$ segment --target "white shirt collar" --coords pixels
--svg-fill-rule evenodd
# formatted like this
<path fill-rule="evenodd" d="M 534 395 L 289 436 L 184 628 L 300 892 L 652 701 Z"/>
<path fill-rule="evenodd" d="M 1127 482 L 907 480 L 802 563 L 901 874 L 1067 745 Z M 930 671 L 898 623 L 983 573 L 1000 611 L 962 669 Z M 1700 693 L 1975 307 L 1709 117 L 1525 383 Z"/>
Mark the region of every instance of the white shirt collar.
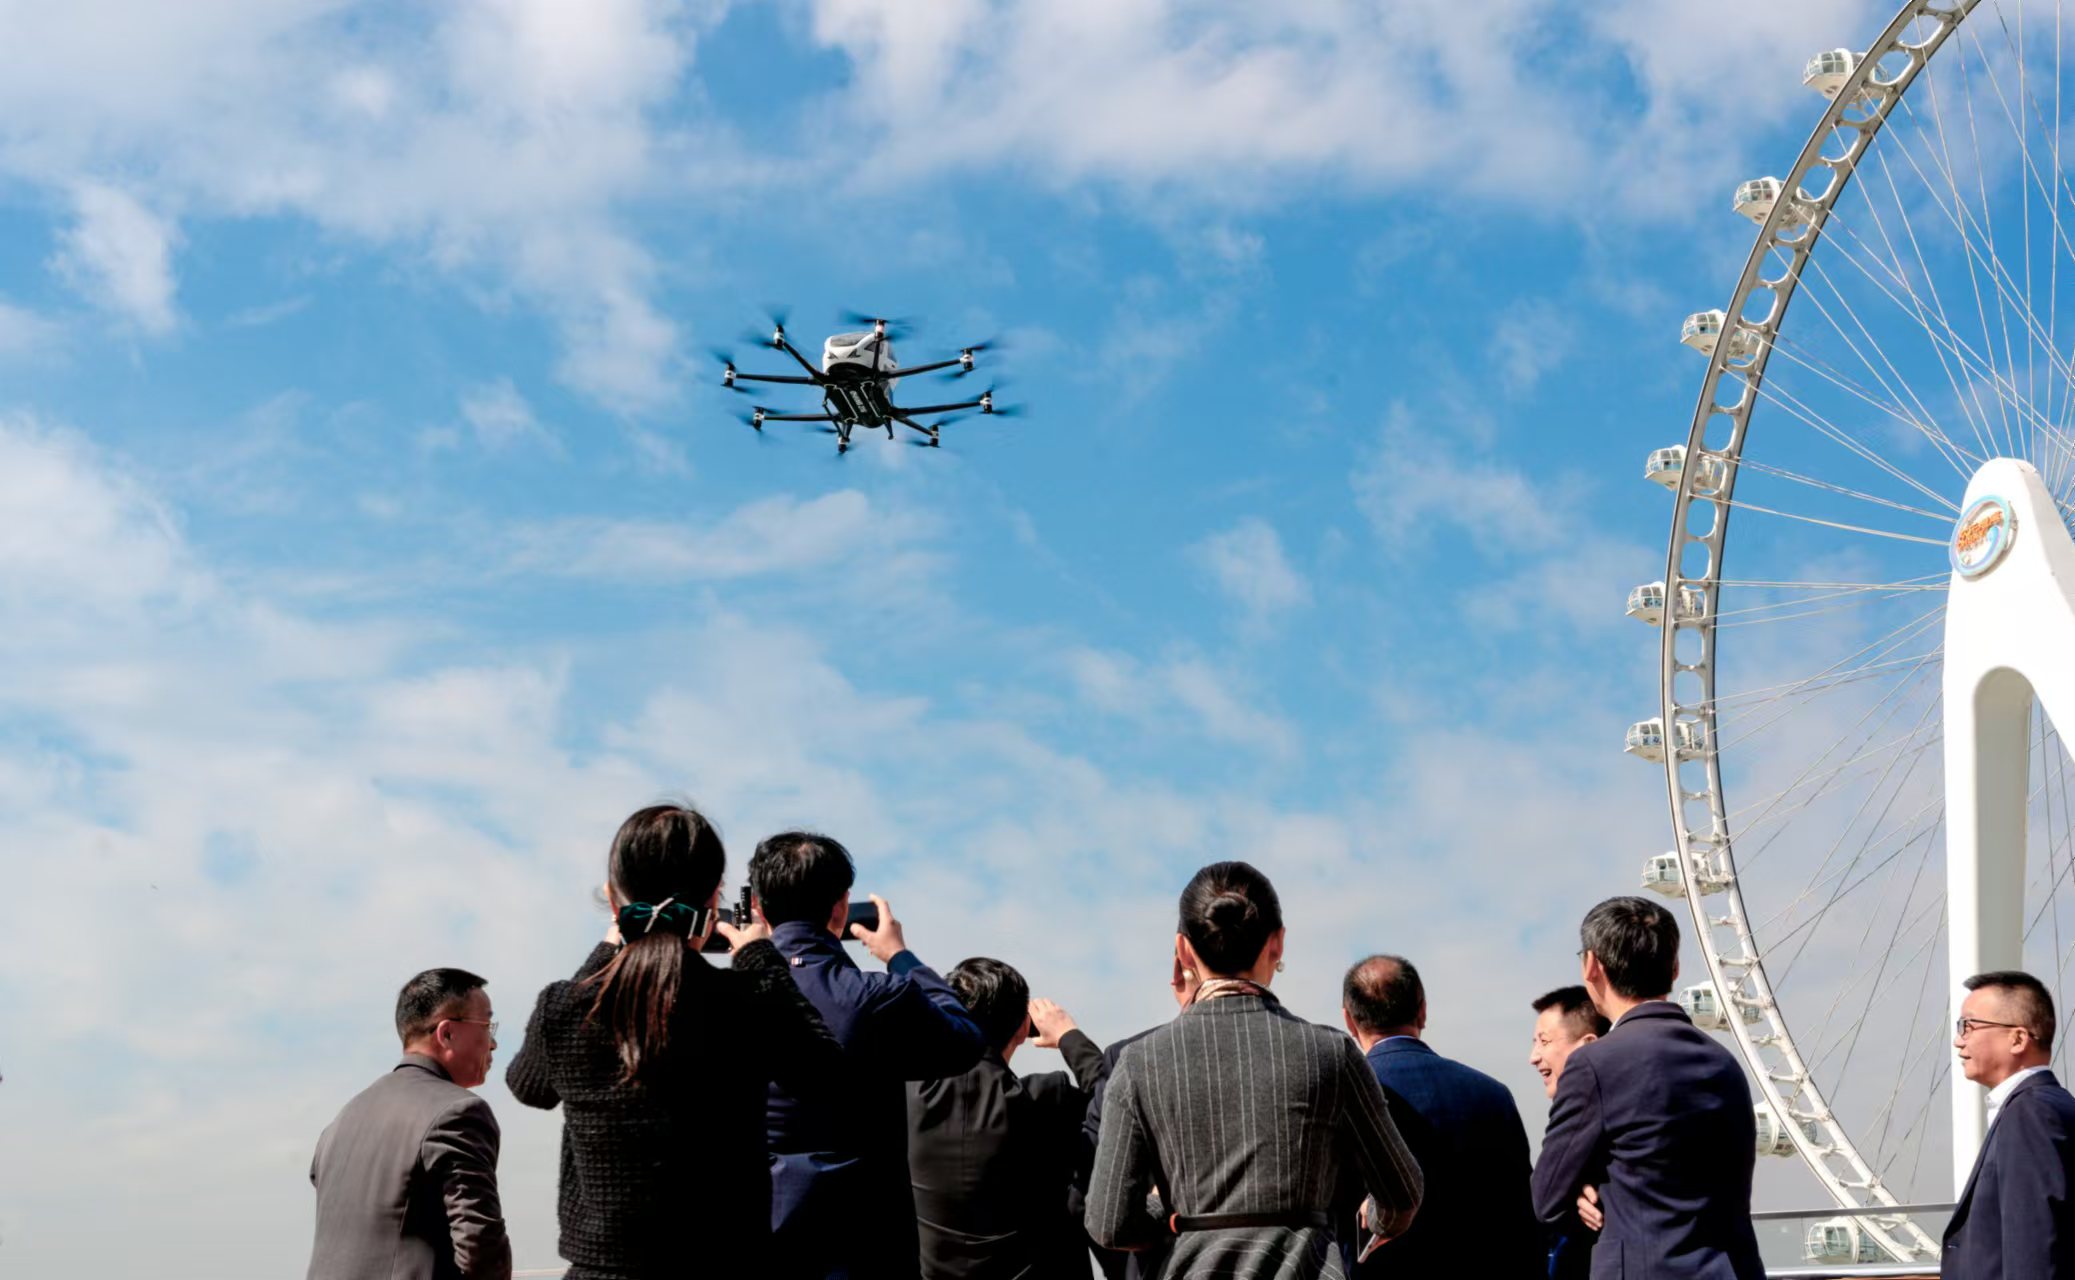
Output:
<path fill-rule="evenodd" d="M 2047 1065 L 2038 1065 L 2018 1071 L 1990 1090 L 1987 1099 L 1987 1125 L 1993 1125 L 2003 1105 L 2023 1080 L 2049 1069 Z"/>

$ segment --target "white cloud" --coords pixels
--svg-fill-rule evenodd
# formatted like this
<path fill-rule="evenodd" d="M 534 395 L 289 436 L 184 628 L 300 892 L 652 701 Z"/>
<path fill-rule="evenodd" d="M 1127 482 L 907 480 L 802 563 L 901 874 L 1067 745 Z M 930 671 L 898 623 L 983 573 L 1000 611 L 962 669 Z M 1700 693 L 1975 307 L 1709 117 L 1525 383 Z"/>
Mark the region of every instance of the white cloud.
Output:
<path fill-rule="evenodd" d="M 1523 550 L 1552 546 L 1563 527 L 1557 505 L 1563 498 L 1553 485 L 1464 448 L 1448 413 L 1414 414 L 1407 406 L 1397 403 L 1351 476 L 1356 504 L 1392 556 L 1418 553 L 1441 539 L 1466 539 L 1481 550 Z"/>
<path fill-rule="evenodd" d="M 1574 348 L 1573 333 L 1562 312 L 1551 303 L 1523 302 L 1510 305 L 1494 327 L 1487 352 L 1507 391 L 1515 397 L 1533 391 L 1547 373 L 1558 367 Z"/>
<path fill-rule="evenodd" d="M 74 223 L 60 235 L 56 267 L 91 300 L 154 335 L 167 333 L 176 325 L 175 284 L 170 255 L 177 236 L 170 223 L 148 210 L 131 194 L 103 184 L 81 183 L 72 193 Z"/>
<path fill-rule="evenodd" d="M 1250 625 L 1264 625 L 1311 600 L 1309 581 L 1290 565 L 1275 528 L 1258 517 L 1246 517 L 1230 529 L 1211 535 L 1195 546 L 1193 553 L 1222 593 L 1240 607 Z"/>
<path fill-rule="evenodd" d="M 1441 190 L 1596 222 L 1684 213 L 1694 190 L 1738 178 L 1754 122 L 1770 127 L 1818 106 L 1799 84 L 1801 61 L 1817 49 L 1863 41 L 1885 15 L 1867 0 L 1764 0 L 1733 12 L 1628 0 L 1579 15 L 1544 0 L 1500 0 L 1475 6 L 1432 0 L 1373 6 L 1148 0 L 962 0 L 933 7 L 926 22 L 901 0 L 813 0 L 813 36 L 850 56 L 856 68 L 844 104 L 887 139 L 860 173 L 866 183 L 942 169 L 998 165 L 1060 186 L 1097 180 L 1135 192 L 1182 190 L 1239 206 L 1278 203 L 1322 180 L 1357 190 Z"/>
<path fill-rule="evenodd" d="M 15 7 L 0 55 L 0 175 L 82 195 L 82 224 L 62 259 L 146 329 L 173 323 L 170 229 L 145 210 L 178 208 L 186 218 L 292 215 L 373 246 L 416 254 L 472 285 L 485 281 L 545 309 L 560 331 L 565 352 L 558 371 L 566 382 L 617 410 L 651 409 L 672 395 L 676 327 L 653 303 L 654 261 L 620 221 L 623 208 L 675 183 L 666 155 L 687 145 L 650 118 L 677 87 L 694 45 L 697 15 L 668 0 L 605 0 L 576 9 L 546 0 L 474 0 L 389 24 L 363 22 L 319 1 L 222 0 L 174 8 L 116 0 L 87 0 L 77 5 Z M 122 193 L 90 176 L 122 173 Z"/>
<path fill-rule="evenodd" d="M 0 298 L 0 359 L 20 358 L 45 352 L 56 345 L 61 335 L 61 326 L 31 310 L 14 305 Z"/>
<path fill-rule="evenodd" d="M 499 451 L 519 445 L 529 444 L 559 453 L 561 447 L 552 432 L 539 422 L 530 405 L 508 378 L 502 378 L 473 388 L 462 397 L 461 413 L 480 445 L 491 451 Z"/>
<path fill-rule="evenodd" d="M 860 490 L 842 490 L 804 501 L 788 494 L 755 500 L 733 510 L 721 520 L 703 528 L 674 521 L 609 518 L 579 518 L 522 528 L 512 536 L 508 564 L 512 569 L 613 580 L 720 581 L 810 569 L 849 560 L 866 549 L 874 560 L 886 564 L 893 553 L 930 536 L 935 525 L 925 516 L 877 508 Z"/>

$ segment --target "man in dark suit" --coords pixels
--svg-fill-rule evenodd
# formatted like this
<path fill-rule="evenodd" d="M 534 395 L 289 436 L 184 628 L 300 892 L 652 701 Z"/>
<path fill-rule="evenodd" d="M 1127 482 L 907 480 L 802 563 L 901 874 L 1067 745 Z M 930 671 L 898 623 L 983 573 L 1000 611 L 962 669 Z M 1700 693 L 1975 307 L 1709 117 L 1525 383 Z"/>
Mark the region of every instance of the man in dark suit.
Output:
<path fill-rule="evenodd" d="M 787 958 L 796 983 L 844 1049 L 848 1068 L 841 1101 L 798 1099 L 776 1082 L 771 1086 L 766 1120 L 772 1172 L 773 1275 L 792 1280 L 824 1276 L 914 1278 L 919 1272 L 917 1221 L 908 1167 L 907 1082 L 961 1075 L 978 1061 L 986 1046 L 982 1032 L 952 989 L 906 947 L 902 929 L 885 900 L 875 895 L 877 929 L 846 925 L 854 867 L 844 846 L 827 836 L 789 831 L 761 843 L 748 869 L 757 910 L 773 929 L 772 941 Z M 885 974 L 866 974 L 843 951 L 845 928 L 888 968 Z"/>
<path fill-rule="evenodd" d="M 2053 1000 L 2037 977 L 2018 971 L 1998 971 L 1967 978 L 1954 1043 L 1966 1079 L 1989 1089 L 1988 1130 L 1946 1230 L 1940 1274 L 1947 1280 L 2045 1280 L 2075 1276 L 2075 1207 L 2071 1207 L 2071 1164 L 2075 1164 L 2075 1100 L 2048 1068 L 2057 1024 Z"/>
<path fill-rule="evenodd" d="M 315 1238 L 307 1280 L 509 1280 L 512 1260 L 495 1179 L 501 1133 L 487 1103 L 470 1091 L 486 1079 L 496 1044 L 493 1011 L 481 977 L 458 969 L 433 969 L 413 977 L 399 993 L 395 1021 L 405 1052 L 399 1065 L 347 1103 L 320 1138 L 310 1172 L 316 1193 Z"/>
<path fill-rule="evenodd" d="M 1472 1241 L 1479 1274 L 1521 1279 L 1542 1275 L 1547 1260 L 1528 1195 L 1529 1141 L 1510 1092 L 1494 1078 L 1440 1055 L 1421 1038 L 1428 1018 L 1425 994 L 1417 969 L 1402 957 L 1377 954 L 1350 967 L 1343 982 L 1343 1019 L 1383 1088 L 1392 1118 L 1424 1174 L 1425 1192 L 1418 1215 L 1403 1234 L 1379 1247 L 1355 1270 L 1358 1278 L 1438 1275 L 1459 1269 Z"/>
<path fill-rule="evenodd" d="M 1647 1276 L 1659 1280 L 1762 1280 L 1764 1273 L 1749 1212 L 1755 1152 L 1755 1121 L 1750 1092 L 1741 1064 L 1666 998 L 1678 976 L 1679 927 L 1663 906 L 1634 896 L 1605 900 L 1588 913 L 1581 928 L 1583 982 L 1600 1012 L 1613 1020 L 1609 1034 L 1572 1052 L 1564 1065 L 1532 1184 L 1536 1213 L 1548 1227 L 1562 1226 L 1588 1186 L 1595 1189 L 1604 1226 L 1593 1252 L 1592 1277 Z"/>
<path fill-rule="evenodd" d="M 1104 1067 L 1103 1053 L 1059 1006 L 1048 1000 L 1031 1000 L 1027 983 L 1014 968 L 996 959 L 972 958 L 952 969 L 947 980 L 985 1033 L 989 1049 L 974 1068 L 957 1077 L 915 1083 L 909 1095 L 909 1165 L 916 1203 L 923 1280 L 1040 1280 L 1087 1271 L 1086 1245 L 1078 1214 L 1068 1217 L 1068 1190 L 1077 1172 L 1086 1174 L 1079 1137 L 1090 1094 Z M 1009 1062 L 1024 1044 L 1058 1049 L 1072 1070 L 1018 1076 Z"/>
<path fill-rule="evenodd" d="M 1554 1098 L 1564 1066 L 1572 1052 L 1582 1045 L 1596 1041 L 1611 1028 L 1607 1019 L 1600 1014 L 1583 985 L 1570 985 L 1547 993 L 1532 1003 L 1536 1018 L 1528 1062 L 1542 1078 L 1547 1098 Z M 1548 1280 L 1585 1280 L 1590 1274 L 1591 1250 L 1598 1234 L 1573 1216 L 1560 1227 L 1546 1229 Z"/>

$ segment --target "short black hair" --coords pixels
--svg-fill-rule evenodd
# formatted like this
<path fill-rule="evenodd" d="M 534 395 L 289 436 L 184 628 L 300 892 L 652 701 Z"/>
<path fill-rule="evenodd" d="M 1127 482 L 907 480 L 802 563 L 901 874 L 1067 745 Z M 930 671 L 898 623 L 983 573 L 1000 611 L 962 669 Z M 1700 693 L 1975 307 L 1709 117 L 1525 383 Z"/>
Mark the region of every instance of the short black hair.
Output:
<path fill-rule="evenodd" d="M 961 962 L 948 973 L 947 982 L 981 1028 L 989 1048 L 1002 1053 L 1022 1029 L 1028 1014 L 1030 999 L 1028 983 L 1015 968 L 1001 961 L 984 957 L 974 957 Z"/>
<path fill-rule="evenodd" d="M 1589 911 L 1582 922 L 1580 936 L 1583 949 L 1597 957 L 1614 992 L 1631 999 L 1650 999 L 1668 994 L 1676 978 L 1680 936 L 1678 926 L 1670 911 L 1659 904 L 1637 896 L 1622 896 L 1604 900 Z"/>
<path fill-rule="evenodd" d="M 1398 956 L 1378 954 L 1358 962 L 1347 971 L 1343 983 L 1343 1002 L 1357 1027 L 1375 1034 L 1414 1024 L 1425 998 L 1423 985 L 1416 969 L 1410 961 Z"/>
<path fill-rule="evenodd" d="M 1532 1006 L 1534 1011 L 1539 1014 L 1551 1008 L 1560 1009 L 1564 1021 L 1578 1037 L 1588 1034 L 1605 1037 L 1612 1025 L 1598 1009 L 1583 985 L 1571 985 L 1556 989 L 1535 1000 Z"/>
<path fill-rule="evenodd" d="M 421 972 L 404 984 L 397 998 L 395 1013 L 396 1030 L 406 1046 L 430 1033 L 442 1019 L 455 1016 L 470 994 L 487 986 L 485 978 L 459 968 L 435 968 Z"/>
<path fill-rule="evenodd" d="M 2057 1028 L 2056 1010 L 2051 994 L 2040 979 L 2024 971 L 2009 970 L 1988 972 L 1971 976 L 1961 983 L 1966 990 L 1994 989 L 2006 991 L 2012 994 L 2015 1015 L 2034 1040 L 2051 1053 Z"/>
<path fill-rule="evenodd" d="M 759 845 L 749 864 L 750 885 L 766 920 L 773 926 L 798 920 L 824 925 L 838 902 L 855 883 L 854 861 L 843 845 L 831 837 L 809 832 L 792 831 L 770 836 Z"/>

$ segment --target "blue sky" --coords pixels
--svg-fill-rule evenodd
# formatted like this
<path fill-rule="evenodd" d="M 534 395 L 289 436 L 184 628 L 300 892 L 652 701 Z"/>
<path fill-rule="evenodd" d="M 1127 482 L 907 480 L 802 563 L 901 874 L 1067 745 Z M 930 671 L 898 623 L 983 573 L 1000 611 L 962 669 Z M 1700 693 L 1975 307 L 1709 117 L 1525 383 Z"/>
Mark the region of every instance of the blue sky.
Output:
<path fill-rule="evenodd" d="M 844 837 L 932 963 L 997 952 L 1107 1040 L 1161 1017 L 1173 894 L 1202 861 L 1248 856 L 1282 884 L 1291 915 L 1289 1001 L 1331 1019 L 1342 967 L 1373 949 L 1402 950 L 1426 969 L 1436 1042 L 1502 1077 L 1539 1118 L 1526 1002 L 1571 974 L 1574 921 L 1664 844 L 1661 777 L 1618 750 L 1654 698 L 1655 635 L 1620 616 L 1627 586 L 1661 576 L 1666 495 L 1640 477 L 1644 452 L 1683 437 L 1702 365 L 1675 340 L 1684 313 L 1720 303 L 1749 242 L 1728 193 L 1796 145 L 1818 102 L 1797 83 L 1805 56 L 1868 29 L 1866 5 L 1759 1 L 1731 11 L 1651 4 L 1286 6 L 843 0 L 774 4 L 473 2 L 444 8 L 223 0 L 171 9 L 0 3 L 0 719 L 0 1122 L 18 1159 L 0 1170 L 0 1248 L 24 1274 L 283 1275 L 307 1249 L 307 1153 L 330 1112 L 388 1060 L 387 1001 L 410 971 L 449 962 L 490 974 L 510 1056 L 535 989 L 574 966 L 603 921 L 588 899 L 616 820 L 662 793 L 699 799 L 728 834 L 733 878 L 761 833 L 807 823 Z M 940 453 L 741 426 L 707 355 L 755 326 L 771 301 L 814 343 L 847 307 L 926 317 L 904 361 L 1002 334 L 991 368 L 1028 417 L 954 425 Z M 521 1266 L 551 1264 L 555 1121 L 520 1110 L 493 1082 Z"/>

